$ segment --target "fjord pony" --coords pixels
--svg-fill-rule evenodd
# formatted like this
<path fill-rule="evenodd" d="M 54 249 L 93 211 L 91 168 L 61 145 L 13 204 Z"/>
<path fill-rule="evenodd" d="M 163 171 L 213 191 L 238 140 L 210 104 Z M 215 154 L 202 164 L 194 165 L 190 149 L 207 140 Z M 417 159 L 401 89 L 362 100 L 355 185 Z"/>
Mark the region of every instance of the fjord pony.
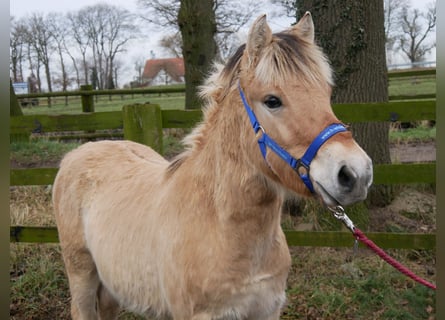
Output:
<path fill-rule="evenodd" d="M 72 319 L 115 319 L 120 308 L 162 319 L 278 319 L 285 299 L 286 281 L 291 261 L 285 237 L 280 226 L 280 210 L 285 189 L 304 196 L 316 196 L 328 205 L 345 205 L 365 199 L 372 177 L 372 165 L 368 156 L 354 141 L 349 131 L 337 133 L 320 148 L 310 167 L 310 179 L 314 187 L 314 193 L 308 191 L 297 172 L 289 166 L 275 153 L 268 149 L 264 159 L 256 141 L 264 131 L 294 157 L 301 157 L 310 143 L 327 125 L 340 122 L 333 113 L 330 104 L 331 84 L 331 70 L 324 56 L 315 43 L 312 18 L 308 12 L 293 28 L 273 35 L 263 15 L 251 27 L 247 41 L 227 63 L 213 74 L 202 88 L 202 96 L 206 103 L 203 122 L 184 140 L 188 148 L 170 163 L 148 147 L 127 141 L 88 143 L 69 153 L 63 160 L 54 184 L 53 201 L 63 257 L 69 281 Z M 240 95 L 241 90 L 261 125 L 261 131 L 254 133 Z"/>

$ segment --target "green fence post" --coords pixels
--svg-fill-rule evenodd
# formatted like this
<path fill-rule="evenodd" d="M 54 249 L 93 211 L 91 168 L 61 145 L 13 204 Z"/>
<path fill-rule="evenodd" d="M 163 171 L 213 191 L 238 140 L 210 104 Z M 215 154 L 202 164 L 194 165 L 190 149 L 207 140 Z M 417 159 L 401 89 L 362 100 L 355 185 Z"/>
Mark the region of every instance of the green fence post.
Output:
<path fill-rule="evenodd" d="M 87 93 L 89 93 L 89 91 L 93 91 L 93 86 L 91 85 L 81 85 L 80 89 L 81 91 L 81 92 L 82 112 L 94 112 L 94 96 L 91 94 L 84 94 L 82 91 L 87 91 Z"/>
<path fill-rule="evenodd" d="M 123 107 L 123 119 L 124 139 L 140 143 L 151 147 L 159 153 L 162 154 L 163 150 L 163 144 L 162 117 L 162 113 L 159 105 L 153 104 L 135 104 L 133 105 L 127 105 Z"/>

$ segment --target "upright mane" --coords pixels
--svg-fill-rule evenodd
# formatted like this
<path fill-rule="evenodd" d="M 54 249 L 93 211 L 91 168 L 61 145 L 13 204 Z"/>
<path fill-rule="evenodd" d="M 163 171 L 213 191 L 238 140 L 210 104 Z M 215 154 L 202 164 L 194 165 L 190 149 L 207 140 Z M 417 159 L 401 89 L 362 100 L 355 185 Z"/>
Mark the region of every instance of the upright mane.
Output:
<path fill-rule="evenodd" d="M 265 85 L 278 86 L 284 86 L 288 78 L 296 78 L 303 85 L 315 85 L 326 84 L 333 86 L 332 71 L 326 57 L 318 46 L 290 32 L 285 31 L 273 34 L 272 43 L 263 50 L 253 76 L 262 81 Z M 198 126 L 183 140 L 186 150 L 173 161 L 169 169 L 170 173 L 178 167 L 198 145 L 201 145 L 205 137 L 203 133 L 205 124 L 210 116 L 224 100 L 229 93 L 236 88 L 241 70 L 241 61 L 247 45 L 243 43 L 229 59 L 225 65 L 215 64 L 212 72 L 200 89 L 200 96 L 204 102 L 203 113 L 203 122 Z"/>
<path fill-rule="evenodd" d="M 333 85 L 332 72 L 326 57 L 318 46 L 289 32 L 284 31 L 273 35 L 273 39 L 272 44 L 263 49 L 261 58 L 258 62 L 255 72 L 255 77 L 268 85 L 282 86 L 289 78 L 297 78 L 303 85 L 314 85 L 322 83 L 327 83 L 332 86 Z M 213 105 L 212 97 L 223 89 L 228 92 L 237 81 L 240 73 L 240 63 L 247 44 L 243 44 L 237 50 L 229 59 L 222 69 L 220 65 L 201 88 L 201 96 L 209 102 L 206 107 Z"/>

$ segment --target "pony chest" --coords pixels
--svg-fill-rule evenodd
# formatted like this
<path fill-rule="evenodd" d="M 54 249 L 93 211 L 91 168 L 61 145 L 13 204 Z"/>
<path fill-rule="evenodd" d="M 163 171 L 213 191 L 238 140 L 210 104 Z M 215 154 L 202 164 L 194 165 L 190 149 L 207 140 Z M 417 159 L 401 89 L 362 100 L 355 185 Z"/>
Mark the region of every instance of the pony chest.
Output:
<path fill-rule="evenodd" d="M 216 319 L 242 319 L 246 318 L 259 319 L 264 319 L 276 313 L 282 308 L 286 300 L 285 291 L 286 277 L 279 276 L 265 275 L 258 275 L 243 286 L 234 292 L 232 294 L 212 316 Z"/>

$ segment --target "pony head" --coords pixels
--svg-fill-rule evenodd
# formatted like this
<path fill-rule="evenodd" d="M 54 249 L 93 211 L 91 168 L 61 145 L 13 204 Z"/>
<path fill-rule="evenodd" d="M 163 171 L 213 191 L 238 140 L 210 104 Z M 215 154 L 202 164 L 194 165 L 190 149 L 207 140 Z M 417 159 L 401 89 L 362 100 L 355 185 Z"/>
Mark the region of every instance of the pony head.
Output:
<path fill-rule="evenodd" d="M 308 168 L 301 168 L 297 170 L 286 164 L 278 154 L 268 147 L 263 160 L 256 141 L 265 133 L 294 158 L 300 159 L 314 139 L 328 126 L 332 124 L 341 123 L 333 113 L 330 101 L 333 83 L 331 69 L 324 54 L 314 41 L 314 27 L 311 15 L 308 11 L 296 25 L 282 32 L 273 35 L 264 15 L 256 19 L 250 30 L 247 41 L 229 61 L 222 74 L 231 84 L 232 89 L 236 81 L 244 94 L 245 101 L 253 111 L 262 130 L 250 133 L 250 147 L 257 149 L 250 152 L 251 161 L 257 163 L 263 172 L 272 179 L 301 195 L 312 195 L 299 177 L 307 174 L 313 186 L 313 190 L 327 206 L 347 205 L 367 198 L 367 191 L 372 182 L 372 161 L 359 145 L 354 140 L 351 133 L 346 130 L 330 137 L 319 149 Z"/>

